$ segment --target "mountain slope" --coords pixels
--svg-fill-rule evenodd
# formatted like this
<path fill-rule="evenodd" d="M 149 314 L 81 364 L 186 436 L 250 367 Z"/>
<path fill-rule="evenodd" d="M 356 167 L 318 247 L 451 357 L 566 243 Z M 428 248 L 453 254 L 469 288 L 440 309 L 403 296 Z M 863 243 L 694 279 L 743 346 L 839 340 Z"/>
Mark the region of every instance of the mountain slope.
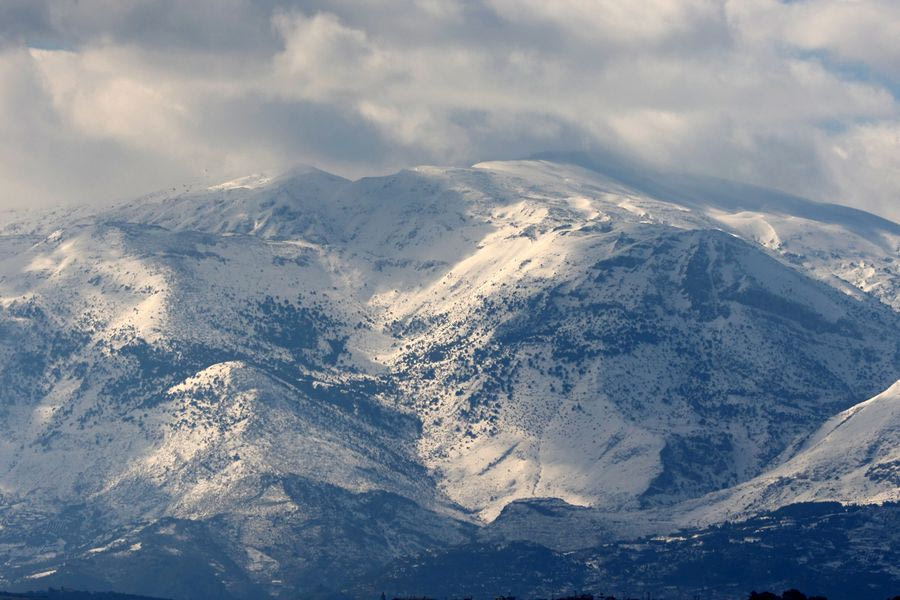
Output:
<path fill-rule="evenodd" d="M 614 155 L 590 155 L 582 153 L 548 153 L 541 156 L 553 162 L 579 166 L 617 182 L 641 199 L 668 200 L 669 207 L 652 202 L 640 208 L 657 217 L 671 213 L 672 206 L 684 215 L 684 209 L 707 222 L 774 250 L 785 259 L 818 277 L 836 284 L 846 282 L 879 298 L 900 310 L 900 265 L 896 262 L 900 248 L 900 225 L 881 217 L 842 205 L 815 202 L 785 193 L 750 185 L 714 178 L 658 171 L 646 164 L 635 164 Z"/>
<path fill-rule="evenodd" d="M 511 285 L 481 292 L 462 311 L 456 307 L 427 315 L 439 324 L 419 334 L 403 332 L 411 349 L 400 360 L 400 377 L 412 382 L 410 395 L 427 400 L 417 410 L 426 416 L 422 449 L 446 479 L 450 495 L 465 506 L 493 510 L 515 497 L 555 496 L 573 503 L 622 508 L 640 499 L 642 504 L 668 503 L 732 484 L 757 473 L 826 412 L 834 413 L 861 390 L 870 395 L 887 382 L 897 362 L 896 325 L 896 315 L 875 305 L 861 305 L 804 277 L 738 240 L 720 232 L 640 226 L 558 240 L 537 240 L 560 253 L 553 277 L 524 274 Z M 400 326 L 426 319 L 416 311 Z M 832 382 L 834 394 L 822 389 L 822 382 Z"/>
<path fill-rule="evenodd" d="M 762 475 L 717 495 L 693 502 L 698 506 L 689 512 L 689 519 L 702 519 L 707 522 L 716 522 L 725 518 L 744 517 L 797 502 L 839 502 L 847 504 L 874 504 L 900 501 L 900 380 L 884 392 L 833 417 L 808 438 L 789 460 Z"/>

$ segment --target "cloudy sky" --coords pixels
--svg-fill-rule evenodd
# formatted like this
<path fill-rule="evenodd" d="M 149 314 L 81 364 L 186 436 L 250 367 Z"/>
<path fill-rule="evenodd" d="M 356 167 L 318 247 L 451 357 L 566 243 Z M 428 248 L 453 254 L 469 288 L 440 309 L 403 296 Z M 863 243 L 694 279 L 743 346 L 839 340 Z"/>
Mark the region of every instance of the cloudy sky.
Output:
<path fill-rule="evenodd" d="M 213 181 L 302 162 L 354 177 L 420 164 L 468 164 L 486 159 L 521 157 L 544 150 L 614 149 L 666 167 L 764 184 L 818 199 L 854 205 L 900 221 L 900 8 L 898 0 L 339 0 L 0 0 L 0 206 L 107 201 L 187 182 Z"/>

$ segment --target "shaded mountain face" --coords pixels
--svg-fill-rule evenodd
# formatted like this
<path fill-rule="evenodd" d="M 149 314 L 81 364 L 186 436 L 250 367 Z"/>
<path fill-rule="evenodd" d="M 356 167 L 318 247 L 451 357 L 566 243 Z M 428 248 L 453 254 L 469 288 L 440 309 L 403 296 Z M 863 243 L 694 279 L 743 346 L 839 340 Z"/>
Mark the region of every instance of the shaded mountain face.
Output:
<path fill-rule="evenodd" d="M 808 450 L 810 437 L 833 416 L 885 390 L 900 377 L 900 226 L 874 216 L 723 182 L 634 172 L 572 159 L 484 163 L 469 169 L 424 168 L 352 182 L 312 169 L 240 180 L 179 196 L 147 198 L 106 209 L 17 215 L 0 224 L 0 512 L 6 580 L 24 582 L 128 580 L 137 574 L 135 543 L 154 563 L 170 555 L 154 528 L 180 523 L 197 556 L 210 551 L 222 568 L 203 566 L 212 595 L 241 597 L 340 587 L 339 579 L 427 549 L 474 539 L 479 524 L 534 498 L 558 498 L 567 523 L 589 523 L 620 537 L 630 521 L 675 525 Z M 826 489 L 814 499 L 890 500 L 883 486 L 875 493 L 851 477 L 837 499 Z M 886 469 L 897 443 L 884 432 L 884 452 L 860 455 L 858 469 Z M 789 490 L 758 506 L 770 510 L 798 499 Z M 187 598 L 179 586 L 151 593 Z"/>

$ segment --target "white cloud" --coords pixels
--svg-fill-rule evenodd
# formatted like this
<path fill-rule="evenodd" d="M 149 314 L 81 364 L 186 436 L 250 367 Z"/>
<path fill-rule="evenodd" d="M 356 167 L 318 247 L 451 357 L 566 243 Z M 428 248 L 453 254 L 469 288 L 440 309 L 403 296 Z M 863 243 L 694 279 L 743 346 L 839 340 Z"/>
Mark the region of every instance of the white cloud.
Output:
<path fill-rule="evenodd" d="M 664 165 L 771 185 L 829 200 L 848 202 L 900 220 L 900 183 L 896 174 L 898 106 L 898 4 L 889 1 L 661 0 L 634 3 L 623 0 L 484 0 L 478 1 L 380 0 L 362 5 L 346 0 L 297 2 L 230 0 L 227 11 L 214 1 L 175 3 L 152 0 L 123 4 L 94 0 L 78 3 L 49 3 L 21 18 L 19 37 L 0 56 L 0 130 L 6 138 L 0 175 L 0 202 L 16 202 L 25 189 L 48 202 L 123 195 L 186 178 L 225 176 L 300 160 L 353 175 L 384 171 L 416 162 L 461 163 L 523 155 L 547 149 L 614 147 Z M 28 40 L 39 40 L 44 50 L 22 50 Z M 105 167 L 92 173 L 90 165 L 102 159 Z"/>
<path fill-rule="evenodd" d="M 640 50 L 681 40 L 695 46 L 698 37 L 703 38 L 708 30 L 721 28 L 723 13 L 721 3 L 708 0 L 646 0 L 639 2 L 624 2 L 620 0 L 559 0 L 552 2 L 537 0 L 490 0 L 490 4 L 504 19 L 539 25 L 557 26 L 561 31 L 591 45 L 616 49 Z"/>
<path fill-rule="evenodd" d="M 853 205 L 860 206 L 900 221 L 900 120 L 870 125 L 862 125 L 852 128 L 830 141 L 831 145 L 823 149 L 824 159 L 838 189 L 844 194 L 836 199 Z"/>
<path fill-rule="evenodd" d="M 364 31 L 345 26 L 334 14 L 319 13 L 311 17 L 300 14 L 278 14 L 273 19 L 274 26 L 284 41 L 286 49 L 274 58 L 276 76 L 285 90 L 305 99 L 318 100 L 331 100 L 350 94 L 357 95 L 375 87 L 381 87 L 391 75 L 392 64 L 389 56 L 370 43 Z"/>
<path fill-rule="evenodd" d="M 900 77 L 900 65 L 896 40 L 900 38 L 900 11 L 895 0 L 823 0 L 798 2 L 786 4 L 772 0 L 745 2 L 733 1 L 733 12 L 741 18 L 742 31 L 749 37 L 754 37 L 764 44 L 784 44 L 807 51 L 821 51 L 839 63 L 855 63 L 878 72 L 897 81 Z"/>
<path fill-rule="evenodd" d="M 135 77 L 127 61 L 114 48 L 89 50 L 83 52 L 36 50 L 30 52 L 42 77 L 56 112 L 83 135 L 103 139 L 113 139 L 138 147 L 147 145 L 152 150 L 157 142 L 164 142 L 172 148 L 184 144 L 185 120 L 190 118 L 187 108 L 163 85 L 155 85 L 140 76 Z"/>

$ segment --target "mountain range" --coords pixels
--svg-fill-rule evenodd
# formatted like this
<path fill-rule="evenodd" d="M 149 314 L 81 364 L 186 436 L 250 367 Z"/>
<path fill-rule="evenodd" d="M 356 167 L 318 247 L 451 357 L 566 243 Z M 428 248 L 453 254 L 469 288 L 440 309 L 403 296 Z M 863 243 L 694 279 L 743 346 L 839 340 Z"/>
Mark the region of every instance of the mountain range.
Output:
<path fill-rule="evenodd" d="M 814 526 L 846 536 L 885 529 L 883 543 L 896 552 L 889 530 L 900 492 L 900 225 L 864 212 L 727 181 L 659 171 L 610 156 L 548 153 L 526 160 L 483 162 L 468 168 L 421 167 L 353 182 L 306 166 L 106 206 L 6 212 L 0 222 L 0 589 L 58 585 L 177 598 L 375 597 L 381 593 L 434 594 L 410 573 L 426 559 L 442 570 L 518 564 L 557 578 L 498 576 L 493 593 L 551 594 L 561 586 L 617 586 L 670 596 L 704 588 L 741 598 L 743 579 L 706 584 L 689 575 L 648 577 L 652 565 L 696 555 L 684 531 L 713 538 L 724 553 L 765 564 L 758 545 L 728 540 L 759 537 L 750 528 L 819 543 L 783 511 L 811 502 Z M 868 598 L 900 585 L 900 570 L 859 553 L 847 561 L 859 573 L 879 573 Z M 833 568 L 821 581 L 839 581 L 840 563 Z M 742 535 L 720 533 L 737 521 Z M 444 583 L 440 593 L 467 594 Z M 628 544 L 654 549 L 636 555 Z"/>

